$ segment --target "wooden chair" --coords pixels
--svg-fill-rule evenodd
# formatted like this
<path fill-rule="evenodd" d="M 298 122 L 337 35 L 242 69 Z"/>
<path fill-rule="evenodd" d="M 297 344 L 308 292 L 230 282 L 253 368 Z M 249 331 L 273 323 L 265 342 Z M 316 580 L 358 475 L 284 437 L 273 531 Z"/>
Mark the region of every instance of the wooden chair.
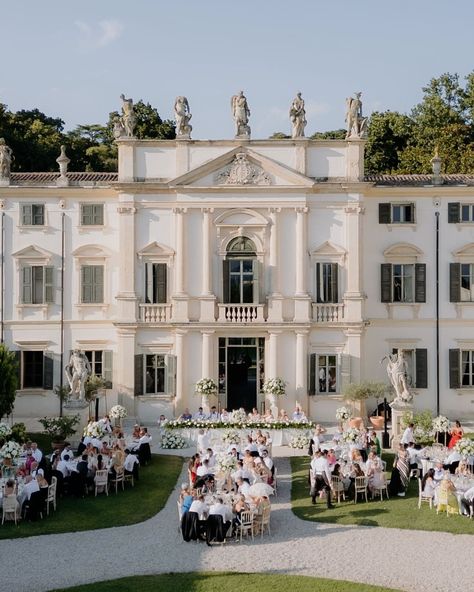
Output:
<path fill-rule="evenodd" d="M 18 502 L 15 494 L 9 494 L 3 498 L 2 523 L 3 526 L 5 520 L 14 520 L 16 526 L 20 517 L 20 510 Z"/>
<path fill-rule="evenodd" d="M 331 478 L 334 493 L 337 499 L 337 503 L 340 503 L 341 496 L 344 501 L 345 501 L 345 497 L 344 486 L 342 480 L 339 476 L 336 475 Z"/>
<path fill-rule="evenodd" d="M 240 535 L 240 542 L 242 542 L 242 538 L 244 533 L 248 538 L 249 531 L 252 537 L 252 540 L 254 540 L 254 519 L 252 511 L 245 511 L 241 513 L 240 520 L 242 521 L 237 526 L 237 535 Z"/>
<path fill-rule="evenodd" d="M 124 473 L 124 479 L 125 485 L 127 482 L 131 483 L 132 487 L 134 487 L 134 476 L 133 472 L 128 472 L 128 471 Z"/>
<path fill-rule="evenodd" d="M 268 534 L 271 535 L 270 522 L 271 507 L 267 505 L 263 510 L 261 514 L 256 514 L 254 522 L 254 527 L 257 533 L 260 532 L 262 539 L 264 532 L 265 528 L 267 528 Z"/>
<path fill-rule="evenodd" d="M 49 517 L 50 504 L 52 505 L 55 512 L 56 510 L 57 485 L 57 478 L 53 475 L 51 483 L 48 488 L 48 491 L 46 499 L 46 512 Z"/>
<path fill-rule="evenodd" d="M 122 490 L 123 492 L 124 490 L 124 484 L 125 480 L 124 471 L 123 465 L 122 467 L 117 467 L 115 470 L 115 476 L 111 479 L 110 480 L 110 484 L 115 487 L 115 493 L 117 494 L 119 484 L 121 484 Z"/>
<path fill-rule="evenodd" d="M 355 503 L 357 503 L 358 495 L 362 493 L 365 497 L 365 501 L 368 502 L 367 487 L 367 478 L 364 476 L 359 476 L 355 478 L 354 502 Z"/>
<path fill-rule="evenodd" d="M 422 502 L 428 502 L 431 510 L 433 502 L 433 497 L 428 495 L 423 494 L 422 489 L 422 481 L 419 477 L 417 480 L 418 481 L 419 497 L 418 504 L 418 508 L 421 509 Z"/>
<path fill-rule="evenodd" d="M 102 491 L 104 491 L 108 497 L 108 473 L 107 468 L 103 470 L 97 470 L 95 474 L 94 480 L 95 486 L 95 496 Z"/>

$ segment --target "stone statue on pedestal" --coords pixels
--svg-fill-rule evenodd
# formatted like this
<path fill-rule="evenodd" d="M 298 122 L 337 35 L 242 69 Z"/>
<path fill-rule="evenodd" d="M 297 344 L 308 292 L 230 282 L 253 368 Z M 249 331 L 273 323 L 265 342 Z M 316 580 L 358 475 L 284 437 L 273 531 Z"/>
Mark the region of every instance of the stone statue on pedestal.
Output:
<path fill-rule="evenodd" d="M 136 116 L 134 112 L 133 101 L 132 99 L 126 99 L 123 93 L 119 96 L 122 100 L 122 116 L 120 119 L 121 124 L 123 128 L 125 136 L 130 138 L 134 137 L 134 131 L 136 123 Z"/>
<path fill-rule="evenodd" d="M 6 145 L 4 138 L 0 138 L 0 182 L 4 182 L 1 184 L 9 184 L 10 175 L 11 169 L 11 165 L 13 158 L 13 153 L 11 148 Z"/>
<path fill-rule="evenodd" d="M 304 137 L 304 130 L 307 123 L 305 116 L 305 103 L 302 98 L 301 93 L 297 93 L 297 95 L 293 101 L 289 113 L 290 119 L 292 126 L 292 138 Z"/>
<path fill-rule="evenodd" d="M 190 110 L 188 101 L 186 97 L 182 96 L 176 97 L 174 108 L 176 124 L 176 137 L 184 139 L 190 139 L 190 135 L 192 130 L 192 127 L 189 122 L 192 117 Z"/>
<path fill-rule="evenodd" d="M 71 354 L 69 361 L 65 368 L 66 375 L 70 388 L 70 397 L 76 400 L 84 401 L 85 397 L 85 383 L 92 372 L 90 363 L 85 354 L 78 349 L 75 349 Z"/>
<path fill-rule="evenodd" d="M 366 137 L 367 133 L 367 118 L 362 116 L 362 102 L 360 99 L 362 93 L 355 93 L 355 97 L 350 97 L 346 99 L 346 119 L 345 119 L 347 127 L 346 139 L 362 139 Z"/>
<path fill-rule="evenodd" d="M 248 106 L 247 100 L 242 91 L 240 91 L 238 95 L 234 95 L 231 100 L 231 105 L 232 113 L 236 128 L 235 138 L 250 138 L 251 129 L 248 124 L 250 115 L 250 110 Z"/>
<path fill-rule="evenodd" d="M 396 397 L 390 406 L 409 406 L 413 399 L 413 394 L 410 390 L 407 379 L 408 371 L 408 365 L 405 357 L 405 353 L 403 349 L 399 349 L 397 354 L 390 354 L 381 359 L 381 363 L 385 360 L 387 360 L 387 373 L 390 381 L 395 391 Z"/>

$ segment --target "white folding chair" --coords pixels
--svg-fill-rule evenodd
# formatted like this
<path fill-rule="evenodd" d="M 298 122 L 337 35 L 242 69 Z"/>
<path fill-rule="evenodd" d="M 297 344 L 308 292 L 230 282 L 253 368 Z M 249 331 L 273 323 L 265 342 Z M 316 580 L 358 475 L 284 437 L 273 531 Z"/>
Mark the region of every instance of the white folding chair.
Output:
<path fill-rule="evenodd" d="M 367 489 L 367 478 L 364 476 L 359 476 L 355 478 L 355 488 L 354 503 L 357 503 L 358 495 L 362 493 L 365 497 L 365 501 L 368 502 Z"/>
<path fill-rule="evenodd" d="M 110 481 L 111 485 L 116 487 L 115 488 L 115 493 L 117 494 L 119 484 L 121 484 L 122 490 L 123 492 L 124 488 L 124 483 L 125 479 L 124 474 L 124 468 L 122 467 L 117 467 L 115 470 L 115 475 Z"/>
<path fill-rule="evenodd" d="M 56 511 L 56 506 L 57 484 L 57 477 L 53 476 L 52 481 L 48 488 L 48 491 L 46 499 L 46 507 L 47 515 L 49 515 L 50 504 L 51 505 L 53 506 L 54 511 Z"/>
<path fill-rule="evenodd" d="M 344 486 L 342 481 L 340 477 L 336 475 L 334 475 L 331 479 L 334 493 L 337 499 L 337 503 L 340 503 L 341 496 L 344 501 L 345 501 L 345 497 Z"/>
<path fill-rule="evenodd" d="M 94 480 L 95 486 L 95 496 L 102 491 L 104 491 L 108 497 L 108 473 L 107 468 L 103 470 L 97 470 L 95 474 Z"/>
<path fill-rule="evenodd" d="M 418 504 L 418 508 L 421 509 L 422 502 L 428 502 L 431 510 L 433 502 L 433 497 L 422 493 L 422 481 L 419 477 L 417 480 L 418 481 L 419 497 Z"/>
<path fill-rule="evenodd" d="M 240 535 L 240 542 L 242 542 L 242 538 L 244 534 L 248 537 L 249 531 L 252 537 L 252 541 L 254 538 L 254 517 L 252 511 L 242 511 L 240 517 L 240 524 L 237 525 L 237 535 Z"/>
<path fill-rule="evenodd" d="M 14 520 L 16 526 L 20 517 L 20 510 L 16 495 L 14 494 L 9 494 L 3 498 L 2 523 L 3 524 L 5 520 Z"/>

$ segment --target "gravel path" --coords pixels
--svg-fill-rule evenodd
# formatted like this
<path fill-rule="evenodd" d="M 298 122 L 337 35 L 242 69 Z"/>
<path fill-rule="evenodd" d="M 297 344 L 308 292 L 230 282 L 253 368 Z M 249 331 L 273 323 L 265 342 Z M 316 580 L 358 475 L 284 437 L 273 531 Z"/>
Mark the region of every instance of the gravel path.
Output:
<path fill-rule="evenodd" d="M 139 574 L 192 571 L 222 571 L 269 572 L 326 577 L 382 585 L 412 592 L 451 592 L 455 590 L 468 590 L 474 580 L 473 537 L 469 535 L 456 535 L 371 527 L 327 525 L 298 520 L 291 512 L 290 495 L 291 470 L 288 459 L 280 458 L 277 462 L 279 477 L 279 494 L 272 506 L 272 536 L 253 541 L 209 548 L 204 543 L 184 543 L 177 531 L 177 487 L 160 513 L 143 523 L 125 527 L 0 541 L 1 590 L 41 592 L 57 588 Z M 184 470 L 177 484 L 186 478 Z"/>

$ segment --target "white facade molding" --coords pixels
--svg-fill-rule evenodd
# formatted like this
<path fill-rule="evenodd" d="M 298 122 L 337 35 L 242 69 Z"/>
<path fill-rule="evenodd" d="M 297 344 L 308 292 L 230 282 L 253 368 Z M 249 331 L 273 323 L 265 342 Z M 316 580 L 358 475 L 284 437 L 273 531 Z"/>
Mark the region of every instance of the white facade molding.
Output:
<path fill-rule="evenodd" d="M 401 242 L 392 245 L 383 251 L 383 256 L 387 262 L 398 263 L 415 263 L 420 260 L 424 255 L 423 251 L 418 247 L 409 243 Z"/>

